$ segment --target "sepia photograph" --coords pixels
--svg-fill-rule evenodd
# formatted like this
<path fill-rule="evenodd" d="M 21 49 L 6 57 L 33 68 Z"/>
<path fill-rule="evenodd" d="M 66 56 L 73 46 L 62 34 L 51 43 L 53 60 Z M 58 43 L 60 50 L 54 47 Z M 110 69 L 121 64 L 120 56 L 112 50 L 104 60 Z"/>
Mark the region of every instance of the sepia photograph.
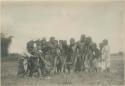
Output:
<path fill-rule="evenodd" d="M 80 1 L 37 1 L 15 1 L 7 1 L 2 0 L 4 1 L 0 1 L 0 38 L 1 48 L 0 53 L 1 67 L 1 86 L 125 86 L 124 64 L 125 62 L 125 0 L 112 0 L 100 1 L 96 0 Z"/>

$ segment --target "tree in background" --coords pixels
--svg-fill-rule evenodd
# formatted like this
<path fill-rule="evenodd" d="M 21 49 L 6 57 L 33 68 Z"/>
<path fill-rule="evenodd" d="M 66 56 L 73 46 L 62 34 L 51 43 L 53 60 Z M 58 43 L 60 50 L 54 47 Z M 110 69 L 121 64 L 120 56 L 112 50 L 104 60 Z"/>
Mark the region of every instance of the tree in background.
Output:
<path fill-rule="evenodd" d="M 12 41 L 12 37 L 14 36 L 8 36 L 8 38 L 5 34 L 1 33 L 0 36 L 1 34 L 1 56 L 4 57 L 9 55 L 9 47 Z"/>

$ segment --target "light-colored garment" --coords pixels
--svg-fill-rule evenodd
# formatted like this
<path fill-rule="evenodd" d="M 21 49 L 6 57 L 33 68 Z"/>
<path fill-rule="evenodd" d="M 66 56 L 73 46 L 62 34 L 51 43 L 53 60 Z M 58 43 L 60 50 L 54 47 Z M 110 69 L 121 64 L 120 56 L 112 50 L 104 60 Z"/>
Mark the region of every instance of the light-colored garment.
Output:
<path fill-rule="evenodd" d="M 110 68 L 110 49 L 108 45 L 105 45 L 102 49 L 102 70 L 104 70 L 108 68 Z"/>
<path fill-rule="evenodd" d="M 27 71 L 28 67 L 28 63 L 27 59 L 24 59 L 23 62 L 23 64 L 25 72 Z"/>

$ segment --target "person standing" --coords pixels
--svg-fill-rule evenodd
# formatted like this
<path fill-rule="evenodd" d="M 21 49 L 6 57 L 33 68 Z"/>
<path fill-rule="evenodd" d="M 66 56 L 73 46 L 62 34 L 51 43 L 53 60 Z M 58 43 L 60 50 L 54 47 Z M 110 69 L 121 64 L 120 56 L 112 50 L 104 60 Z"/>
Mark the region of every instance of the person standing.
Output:
<path fill-rule="evenodd" d="M 108 40 L 104 39 L 106 40 L 103 40 L 104 46 L 102 49 L 102 70 L 105 71 L 110 71 L 110 48 L 108 44 Z"/>

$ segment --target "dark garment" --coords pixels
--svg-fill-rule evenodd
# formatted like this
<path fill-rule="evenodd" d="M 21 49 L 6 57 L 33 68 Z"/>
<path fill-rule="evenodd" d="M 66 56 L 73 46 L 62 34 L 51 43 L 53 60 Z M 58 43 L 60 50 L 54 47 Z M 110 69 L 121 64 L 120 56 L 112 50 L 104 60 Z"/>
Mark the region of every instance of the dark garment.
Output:
<path fill-rule="evenodd" d="M 57 64 L 56 65 L 58 74 L 60 72 L 61 72 L 63 62 L 62 61 L 60 56 L 58 57 L 57 58 Z"/>
<path fill-rule="evenodd" d="M 28 62 L 28 68 L 30 73 L 29 76 L 31 76 L 32 77 L 33 73 L 37 72 L 38 75 L 39 77 L 39 69 L 41 68 L 40 62 L 39 61 L 40 61 L 40 58 L 39 57 L 35 57 L 35 56 L 30 57 Z M 39 59 L 39 60 L 38 60 Z"/>
<path fill-rule="evenodd" d="M 24 73 L 25 72 L 23 64 L 23 59 L 20 59 L 18 62 L 18 70 L 17 75 L 20 75 Z"/>
<path fill-rule="evenodd" d="M 75 67 L 75 71 L 81 71 L 81 66 L 82 62 L 81 61 L 81 57 L 79 56 L 78 55 L 77 60 Z"/>
<path fill-rule="evenodd" d="M 93 51 L 95 52 L 95 56 L 93 57 L 97 58 L 100 58 L 101 56 L 101 51 L 97 48 Z"/>

